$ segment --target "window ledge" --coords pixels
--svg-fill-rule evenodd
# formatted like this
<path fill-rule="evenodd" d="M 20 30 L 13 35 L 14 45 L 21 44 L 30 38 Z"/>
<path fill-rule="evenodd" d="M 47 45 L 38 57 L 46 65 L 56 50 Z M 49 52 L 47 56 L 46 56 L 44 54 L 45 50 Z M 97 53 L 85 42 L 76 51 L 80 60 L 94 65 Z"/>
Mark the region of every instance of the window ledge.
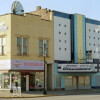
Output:
<path fill-rule="evenodd" d="M 18 55 L 17 53 L 17 56 L 30 56 L 28 55 Z"/>
<path fill-rule="evenodd" d="M 48 58 L 50 58 L 50 56 L 45 56 Z M 45 57 L 43 56 L 37 56 L 40 57 Z"/>

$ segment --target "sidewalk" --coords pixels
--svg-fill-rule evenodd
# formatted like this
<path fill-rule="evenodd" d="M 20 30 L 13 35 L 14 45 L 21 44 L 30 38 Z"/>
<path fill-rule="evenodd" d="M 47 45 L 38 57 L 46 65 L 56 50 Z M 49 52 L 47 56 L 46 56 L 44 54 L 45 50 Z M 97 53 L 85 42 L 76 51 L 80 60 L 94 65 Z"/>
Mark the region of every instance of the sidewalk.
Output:
<path fill-rule="evenodd" d="M 43 91 L 32 91 L 26 92 L 22 92 L 21 96 L 19 95 L 20 96 L 14 95 L 12 94 L 14 93 L 3 93 L 5 92 L 0 93 L 0 98 L 32 98 L 43 97 L 52 96 L 56 96 L 69 95 L 78 95 L 87 94 L 100 93 L 100 89 L 89 89 L 87 90 L 69 90 L 63 91 L 65 90 L 61 91 L 47 91 L 47 95 L 43 95 Z"/>

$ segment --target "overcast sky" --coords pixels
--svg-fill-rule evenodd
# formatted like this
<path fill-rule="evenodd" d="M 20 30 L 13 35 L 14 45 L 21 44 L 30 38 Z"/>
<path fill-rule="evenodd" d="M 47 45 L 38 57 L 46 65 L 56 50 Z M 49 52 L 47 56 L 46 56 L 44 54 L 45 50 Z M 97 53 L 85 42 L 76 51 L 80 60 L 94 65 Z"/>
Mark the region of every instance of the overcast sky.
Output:
<path fill-rule="evenodd" d="M 55 10 L 63 12 L 72 14 L 73 13 L 78 13 L 84 15 L 89 18 L 95 19 L 100 21 L 100 0 L 18 0 L 16 1 L 20 1 L 21 5 L 22 4 L 25 11 L 26 12 L 34 11 L 36 10 L 36 6 L 41 6 L 43 8 L 47 8 L 53 10 Z M 0 15 L 6 14 L 7 13 L 11 13 L 11 9 L 12 3 L 16 0 L 0 0 Z"/>

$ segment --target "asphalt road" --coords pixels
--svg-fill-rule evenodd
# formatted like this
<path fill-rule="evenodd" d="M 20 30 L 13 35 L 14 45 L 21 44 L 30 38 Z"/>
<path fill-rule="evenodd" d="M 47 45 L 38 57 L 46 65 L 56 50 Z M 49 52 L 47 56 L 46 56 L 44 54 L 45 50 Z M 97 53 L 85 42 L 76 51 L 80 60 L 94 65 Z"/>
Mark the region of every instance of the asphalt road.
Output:
<path fill-rule="evenodd" d="M 92 94 L 94 95 L 74 95 L 60 96 L 54 96 L 48 97 L 34 98 L 19 98 L 11 99 L 7 99 L 3 98 L 5 99 L 1 98 L 0 100 L 100 100 L 100 94 L 94 94 L 96 95 Z"/>

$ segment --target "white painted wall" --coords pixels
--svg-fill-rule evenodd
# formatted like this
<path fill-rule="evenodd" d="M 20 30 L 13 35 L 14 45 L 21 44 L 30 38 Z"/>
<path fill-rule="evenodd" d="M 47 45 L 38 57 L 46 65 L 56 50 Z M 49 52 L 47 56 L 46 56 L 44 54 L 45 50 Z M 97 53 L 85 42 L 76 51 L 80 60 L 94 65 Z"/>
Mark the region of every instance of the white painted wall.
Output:
<path fill-rule="evenodd" d="M 67 61 L 71 61 L 71 34 L 70 23 L 70 19 L 68 19 L 60 17 L 54 16 L 54 60 Z M 58 49 L 62 48 L 61 49 L 61 50 Z M 60 23 L 60 27 L 59 25 Z M 65 26 L 66 24 L 66 28 Z M 66 36 L 65 34 L 66 32 Z M 65 42 L 66 40 L 66 44 Z M 66 51 L 65 49 L 66 47 Z M 62 33 L 59 33 L 60 32 Z"/>
<path fill-rule="evenodd" d="M 86 50 L 89 51 L 87 50 L 92 50 L 92 58 L 94 59 L 97 58 L 95 59 L 100 59 L 100 25 L 90 24 L 91 23 L 86 23 Z M 95 29 L 95 33 L 94 31 Z M 89 32 L 89 30 L 90 30 L 90 31 Z M 91 59 L 91 61 L 92 61 L 92 60 Z"/>

